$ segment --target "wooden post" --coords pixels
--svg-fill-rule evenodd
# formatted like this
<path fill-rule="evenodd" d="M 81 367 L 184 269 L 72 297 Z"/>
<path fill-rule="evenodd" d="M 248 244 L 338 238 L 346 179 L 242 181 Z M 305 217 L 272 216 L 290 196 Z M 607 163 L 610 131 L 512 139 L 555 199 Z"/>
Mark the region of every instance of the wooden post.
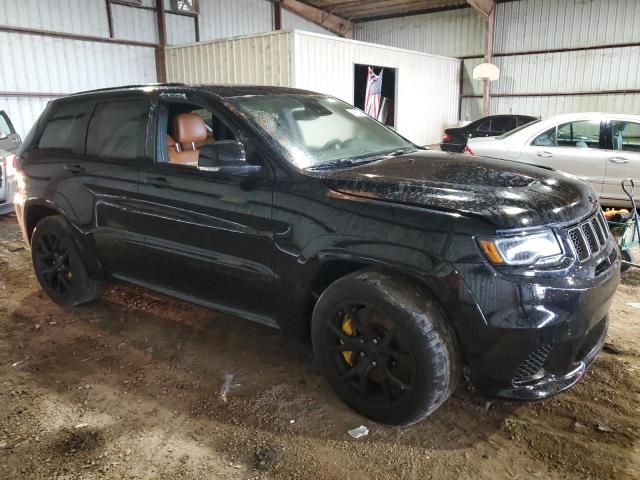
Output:
<path fill-rule="evenodd" d="M 156 47 L 156 65 L 157 81 L 161 83 L 166 82 L 166 63 L 165 48 L 167 44 L 166 37 L 166 26 L 164 6 L 164 0 L 156 0 L 155 4 L 156 6 L 156 11 L 158 35 L 158 47 Z"/>

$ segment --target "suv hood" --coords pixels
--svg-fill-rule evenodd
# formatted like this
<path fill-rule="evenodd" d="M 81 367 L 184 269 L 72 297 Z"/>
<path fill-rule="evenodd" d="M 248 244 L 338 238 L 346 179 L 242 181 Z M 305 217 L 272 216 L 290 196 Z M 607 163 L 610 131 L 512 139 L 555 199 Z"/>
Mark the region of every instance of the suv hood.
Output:
<path fill-rule="evenodd" d="M 480 217 L 491 223 L 497 230 L 530 227 L 570 222 L 588 215 L 595 208 L 597 196 L 589 185 L 576 177 L 550 169 L 504 160 L 448 154 L 442 152 L 429 151 L 402 155 L 347 169 L 323 172 L 324 180 L 329 188 L 340 193 L 377 200 L 458 213 Z"/>

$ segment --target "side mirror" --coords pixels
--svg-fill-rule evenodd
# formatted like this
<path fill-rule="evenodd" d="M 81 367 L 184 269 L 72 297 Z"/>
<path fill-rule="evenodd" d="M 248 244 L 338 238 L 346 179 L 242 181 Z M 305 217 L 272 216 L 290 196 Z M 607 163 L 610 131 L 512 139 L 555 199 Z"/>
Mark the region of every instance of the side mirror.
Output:
<path fill-rule="evenodd" d="M 3 132 L 0 132 L 0 140 L 4 140 L 8 138 L 8 137 L 7 133 Z"/>
<path fill-rule="evenodd" d="M 204 171 L 220 173 L 222 175 L 245 176 L 244 177 L 254 176 L 260 172 L 262 167 L 258 165 L 252 165 L 247 162 L 246 153 L 244 146 L 241 142 L 230 140 L 225 140 L 202 146 L 199 151 L 198 169 Z"/>

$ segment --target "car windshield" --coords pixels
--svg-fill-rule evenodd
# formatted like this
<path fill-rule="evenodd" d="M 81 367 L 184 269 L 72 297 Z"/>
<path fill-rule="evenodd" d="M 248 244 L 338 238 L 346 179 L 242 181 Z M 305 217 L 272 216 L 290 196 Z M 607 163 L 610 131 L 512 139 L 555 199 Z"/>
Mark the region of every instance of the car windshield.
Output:
<path fill-rule="evenodd" d="M 332 97 L 312 95 L 281 94 L 238 97 L 231 100 L 236 107 L 248 116 L 251 121 L 284 149 L 290 162 L 300 168 L 331 168 L 374 160 L 382 156 L 415 150 L 417 147 L 388 128 L 377 122 L 358 109 Z"/>
<path fill-rule="evenodd" d="M 537 120 L 532 121 L 529 123 L 527 123 L 507 132 L 495 138 L 499 139 L 503 139 L 508 137 L 522 130 L 535 124 L 540 122 L 541 120 L 537 119 Z"/>

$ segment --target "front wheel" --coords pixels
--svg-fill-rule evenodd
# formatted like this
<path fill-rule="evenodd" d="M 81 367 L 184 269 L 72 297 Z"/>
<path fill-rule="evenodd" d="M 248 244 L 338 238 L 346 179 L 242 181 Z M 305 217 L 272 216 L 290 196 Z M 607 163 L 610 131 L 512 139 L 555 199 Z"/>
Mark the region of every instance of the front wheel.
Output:
<path fill-rule="evenodd" d="M 71 233 L 62 217 L 56 215 L 47 217 L 38 222 L 32 236 L 31 244 L 32 260 L 36 276 L 41 286 L 51 299 L 65 307 L 70 307 L 97 299 L 103 292 L 103 283 L 90 278 L 77 250 Z"/>
<path fill-rule="evenodd" d="M 377 422 L 396 425 L 408 425 L 418 422 L 431 414 L 451 396 L 460 377 L 461 361 L 454 334 L 438 304 L 421 288 L 409 280 L 390 274 L 372 271 L 363 271 L 346 276 L 328 287 L 320 297 L 314 311 L 312 321 L 312 338 L 314 350 L 321 369 L 338 396 L 355 411 Z"/>

